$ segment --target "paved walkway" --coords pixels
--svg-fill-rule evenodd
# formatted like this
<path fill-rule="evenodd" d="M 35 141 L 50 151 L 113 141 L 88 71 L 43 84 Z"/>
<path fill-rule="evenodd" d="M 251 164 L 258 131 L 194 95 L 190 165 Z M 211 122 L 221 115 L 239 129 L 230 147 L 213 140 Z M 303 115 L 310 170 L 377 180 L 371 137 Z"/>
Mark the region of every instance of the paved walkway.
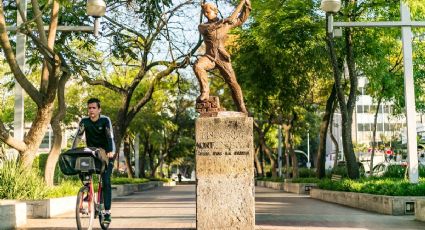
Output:
<path fill-rule="evenodd" d="M 377 214 L 328 203 L 312 199 L 307 196 L 303 196 L 281 192 L 269 189 L 256 187 L 256 229 L 319 230 L 323 229 L 330 230 L 397 230 L 401 229 L 408 230 L 425 229 L 425 223 L 414 221 L 414 216 L 390 216 Z M 180 185 L 175 187 L 165 187 L 143 192 L 136 193 L 130 196 L 116 198 L 113 203 L 111 229 L 195 229 L 196 225 L 195 214 L 195 185 Z M 76 228 L 73 212 L 53 219 L 30 219 L 24 229 L 54 229 L 63 230 Z M 99 230 L 97 221 L 94 226 Z"/>

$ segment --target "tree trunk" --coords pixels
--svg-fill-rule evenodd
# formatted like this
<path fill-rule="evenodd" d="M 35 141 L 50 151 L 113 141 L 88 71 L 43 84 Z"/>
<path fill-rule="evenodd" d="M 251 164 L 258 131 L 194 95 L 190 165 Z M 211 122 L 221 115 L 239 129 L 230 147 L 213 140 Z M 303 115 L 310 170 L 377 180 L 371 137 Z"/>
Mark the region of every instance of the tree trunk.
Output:
<path fill-rule="evenodd" d="M 283 124 L 283 128 L 285 133 L 285 144 L 286 166 L 286 177 L 290 179 L 289 170 L 289 164 L 290 166 L 289 159 L 289 155 L 291 156 L 292 174 L 292 178 L 297 178 L 298 176 L 298 161 L 297 156 L 296 156 L 292 146 L 292 137 L 291 130 L 293 126 L 293 122 L 292 124 L 293 119 L 292 119 L 287 123 L 289 124 Z"/>
<path fill-rule="evenodd" d="M 62 130 L 59 122 L 52 122 L 51 125 L 53 132 L 53 144 L 51 149 L 50 149 L 45 168 L 44 177 L 45 181 L 48 186 L 53 186 L 54 184 L 54 176 L 57 162 L 61 151 L 62 143 Z"/>
<path fill-rule="evenodd" d="M 134 174 L 133 169 L 131 163 L 131 152 L 130 143 L 130 139 L 129 135 L 126 135 L 124 139 L 123 154 L 124 152 L 126 166 L 127 170 L 127 174 L 128 178 L 134 178 Z"/>
<path fill-rule="evenodd" d="M 155 166 L 154 159 L 154 154 L 153 147 L 150 147 L 150 151 L 148 152 L 149 158 L 149 163 L 151 171 L 150 176 L 150 177 L 154 178 L 155 176 L 157 167 Z M 151 144 L 148 145 L 152 146 Z"/>
<path fill-rule="evenodd" d="M 338 163 L 339 154 L 340 150 L 339 148 L 339 144 L 333 133 L 333 129 L 331 126 L 330 131 L 330 137 L 332 141 L 335 146 L 336 150 L 335 151 L 335 155 L 334 166 L 332 167 L 336 168 Z M 337 106 L 337 101 L 334 102 L 332 109 L 331 119 L 330 123 L 333 124 L 334 113 Z"/>
<path fill-rule="evenodd" d="M 24 139 L 24 141 L 28 146 L 25 151 L 19 152 L 19 156 L 20 160 L 25 168 L 29 168 L 31 167 L 36 155 L 36 153 L 43 139 L 47 129 L 48 125 L 50 122 L 52 114 L 53 103 L 49 103 L 38 109 L 36 117 L 33 122 L 33 125 Z"/>
<path fill-rule="evenodd" d="M 342 74 L 339 68 L 333 41 L 332 34 L 327 34 L 327 43 L 329 48 L 332 66 L 333 68 L 335 83 L 337 91 L 337 96 L 340 107 L 340 109 L 342 120 L 342 129 L 343 149 L 347 164 L 348 175 L 350 179 L 355 179 L 359 178 L 359 167 L 357 163 L 353 148 L 351 129 L 352 121 L 352 117 L 354 109 L 356 97 L 357 83 L 357 77 L 353 68 L 355 68 L 355 64 L 353 58 L 352 41 L 350 32 L 346 32 L 346 38 L 347 58 L 350 82 L 350 94 L 348 98 L 348 103 L 345 102 L 345 91 L 341 79 Z"/>
<path fill-rule="evenodd" d="M 261 129 L 257 123 L 258 122 L 254 122 L 254 127 L 258 134 L 259 142 L 261 149 L 260 151 L 263 151 L 269 158 L 271 163 L 272 177 L 277 177 L 276 160 L 273 156 L 272 152 L 268 146 L 267 145 L 265 139 L 265 134 Z"/>
<path fill-rule="evenodd" d="M 376 144 L 377 146 L 376 139 L 376 135 L 377 123 L 377 119 L 379 111 L 379 107 L 380 107 L 382 101 L 382 97 L 379 97 L 377 107 L 377 109 L 374 116 L 373 134 L 373 136 L 372 142 L 373 141 L 372 147 L 372 151 L 370 159 L 370 168 L 369 173 L 370 171 L 370 176 L 373 176 L 373 159 L 375 154 Z"/>
<path fill-rule="evenodd" d="M 316 167 L 317 165 L 317 177 L 320 178 L 324 178 L 326 175 L 325 171 L 326 157 L 326 143 L 327 131 L 330 123 L 332 125 L 331 119 L 332 113 L 332 109 L 334 102 L 336 99 L 336 92 L 335 83 L 332 88 L 331 94 L 329 96 L 326 103 L 325 113 L 323 116 L 320 126 L 319 137 L 320 139 L 317 154 Z"/>
<path fill-rule="evenodd" d="M 141 178 L 145 178 L 146 177 L 145 168 L 146 155 L 145 152 L 144 152 L 139 155 L 139 164 L 140 176 Z"/>
<path fill-rule="evenodd" d="M 290 143 L 290 151 L 292 159 L 292 178 L 294 178 L 294 179 L 299 177 L 298 159 L 295 152 L 293 148 L 293 141 L 292 134 L 290 131 L 289 135 L 291 136 Z"/>
<path fill-rule="evenodd" d="M 54 116 L 51 121 L 51 125 L 53 132 L 54 139 L 53 140 L 53 145 L 49 153 L 45 168 L 45 172 L 44 176 L 46 184 L 49 186 L 54 186 L 54 175 L 56 167 L 57 162 L 61 151 L 63 135 L 62 137 L 62 128 L 60 123 L 64 118 L 66 114 L 65 91 L 65 85 L 71 75 L 67 73 L 64 73 L 59 82 L 57 95 L 58 97 L 58 107 Z"/>
<path fill-rule="evenodd" d="M 263 174 L 262 168 L 258 158 L 258 156 L 260 152 L 260 147 L 257 147 L 255 150 L 254 158 L 254 162 L 257 174 L 257 176 L 262 176 Z"/>
<path fill-rule="evenodd" d="M 265 169 L 264 154 L 261 150 L 261 147 L 260 149 L 260 167 L 262 171 L 262 175 L 260 176 L 264 177 L 265 175 L 264 169 Z"/>

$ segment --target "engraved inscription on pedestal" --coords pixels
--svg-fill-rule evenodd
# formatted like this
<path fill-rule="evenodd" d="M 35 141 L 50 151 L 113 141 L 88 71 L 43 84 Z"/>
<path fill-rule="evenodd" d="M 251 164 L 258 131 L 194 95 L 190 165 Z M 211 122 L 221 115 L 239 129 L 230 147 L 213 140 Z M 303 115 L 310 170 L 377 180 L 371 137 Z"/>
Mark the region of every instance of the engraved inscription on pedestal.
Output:
<path fill-rule="evenodd" d="M 220 116 L 220 112 L 217 117 L 209 117 L 199 118 L 196 122 L 196 165 L 197 187 L 197 229 L 254 229 L 255 223 L 254 181 L 253 154 L 253 120 L 245 115 L 231 116 Z"/>

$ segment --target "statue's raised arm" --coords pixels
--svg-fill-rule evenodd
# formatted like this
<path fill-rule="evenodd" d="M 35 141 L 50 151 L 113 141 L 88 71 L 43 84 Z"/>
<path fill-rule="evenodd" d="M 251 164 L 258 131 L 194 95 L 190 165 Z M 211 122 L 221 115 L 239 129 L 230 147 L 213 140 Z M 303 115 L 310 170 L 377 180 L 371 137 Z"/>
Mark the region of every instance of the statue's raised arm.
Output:
<path fill-rule="evenodd" d="M 231 16 L 230 16 L 224 21 L 228 21 L 235 27 L 242 25 L 247 19 L 248 18 L 251 11 L 251 4 L 250 0 L 241 0 L 237 7 L 235 9 Z"/>

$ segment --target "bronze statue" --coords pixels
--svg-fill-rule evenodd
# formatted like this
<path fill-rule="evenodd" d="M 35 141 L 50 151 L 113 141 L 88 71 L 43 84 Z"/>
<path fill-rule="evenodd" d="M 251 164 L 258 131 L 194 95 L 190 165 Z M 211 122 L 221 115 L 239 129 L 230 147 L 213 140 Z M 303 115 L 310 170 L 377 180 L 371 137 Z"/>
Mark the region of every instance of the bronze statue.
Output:
<path fill-rule="evenodd" d="M 238 83 L 233 69 L 231 63 L 230 56 L 225 49 L 225 44 L 229 30 L 235 27 L 242 25 L 247 19 L 251 10 L 251 5 L 250 0 L 241 0 L 241 1 L 230 17 L 220 20 L 218 17 L 218 7 L 211 3 L 202 4 L 202 12 L 208 20 L 208 22 L 199 25 L 198 29 L 203 37 L 206 48 L 206 53 L 196 61 L 193 68 L 199 82 L 201 94 L 197 99 L 198 103 L 209 100 L 209 91 L 207 71 L 217 68 L 230 88 L 232 93 L 232 97 L 237 107 L 240 112 L 247 113 L 245 106 L 241 89 Z"/>

